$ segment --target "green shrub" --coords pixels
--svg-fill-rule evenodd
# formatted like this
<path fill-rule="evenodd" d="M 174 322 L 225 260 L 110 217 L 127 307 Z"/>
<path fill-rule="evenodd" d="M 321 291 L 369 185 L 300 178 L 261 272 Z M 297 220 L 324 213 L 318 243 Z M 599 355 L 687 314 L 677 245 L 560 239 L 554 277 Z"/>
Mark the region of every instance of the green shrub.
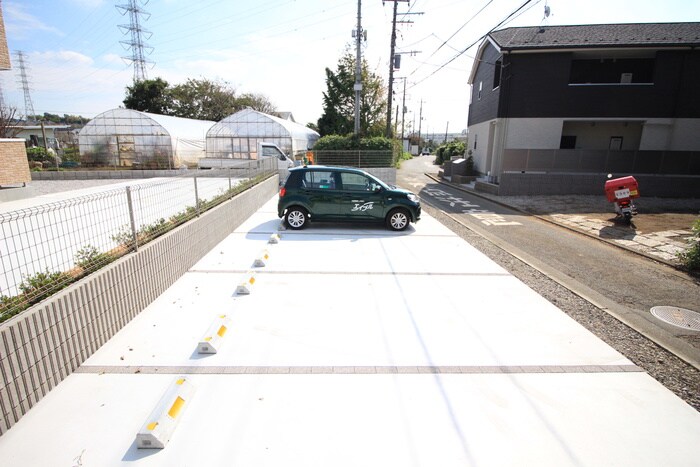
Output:
<path fill-rule="evenodd" d="M 465 146 L 463 142 L 457 141 L 453 141 L 448 143 L 440 145 L 436 151 L 436 158 L 434 163 L 437 165 L 442 165 L 445 161 L 449 161 L 454 156 L 463 156 L 465 152 Z"/>
<path fill-rule="evenodd" d="M 47 271 L 34 274 L 35 275 L 25 276 L 24 281 L 18 286 L 30 306 L 37 303 L 66 287 L 71 281 L 71 277 L 63 272 L 51 272 Z"/>
<path fill-rule="evenodd" d="M 6 296 L 2 295 L 0 298 L 0 322 L 3 322 L 16 315 L 27 308 L 29 308 L 23 296 Z"/>
<path fill-rule="evenodd" d="M 87 245 L 74 254 L 75 264 L 84 270 L 88 271 L 96 269 L 114 261 L 115 258 L 110 254 L 101 252 L 95 247 L 91 245 Z"/>
<path fill-rule="evenodd" d="M 80 163 L 80 155 L 78 147 L 66 147 L 63 151 L 62 161 L 67 162 Z"/>
<path fill-rule="evenodd" d="M 700 219 L 697 219 L 692 226 L 693 235 L 692 244 L 687 251 L 679 253 L 678 256 L 681 261 L 689 271 L 700 271 Z"/>
<path fill-rule="evenodd" d="M 394 140 L 383 137 L 359 138 L 352 135 L 348 136 L 332 135 L 327 135 L 319 139 L 314 146 L 314 150 L 318 151 L 333 150 L 358 150 L 389 151 L 394 148 Z"/>
<path fill-rule="evenodd" d="M 33 161 L 40 161 L 38 162 L 49 160 L 49 157 L 46 151 L 43 147 L 31 147 L 26 149 L 28 160 Z"/>

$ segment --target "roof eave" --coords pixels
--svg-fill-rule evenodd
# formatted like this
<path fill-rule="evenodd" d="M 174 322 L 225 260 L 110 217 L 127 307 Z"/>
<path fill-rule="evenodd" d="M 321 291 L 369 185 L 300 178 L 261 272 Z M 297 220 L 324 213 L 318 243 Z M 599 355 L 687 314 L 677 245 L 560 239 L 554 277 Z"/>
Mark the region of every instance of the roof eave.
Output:
<path fill-rule="evenodd" d="M 494 39 L 488 34 L 481 43 L 477 51 L 470 75 L 468 81 L 469 85 L 473 84 L 473 81 L 475 77 L 476 71 L 478 64 L 481 60 L 484 51 L 489 43 L 500 53 L 503 53 L 502 49 Z"/>

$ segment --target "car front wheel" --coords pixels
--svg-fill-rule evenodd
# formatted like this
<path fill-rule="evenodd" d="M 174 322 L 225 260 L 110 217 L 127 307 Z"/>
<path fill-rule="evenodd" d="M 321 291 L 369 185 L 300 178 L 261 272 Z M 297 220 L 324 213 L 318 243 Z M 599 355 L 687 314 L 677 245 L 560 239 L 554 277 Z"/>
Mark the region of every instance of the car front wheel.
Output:
<path fill-rule="evenodd" d="M 305 227 L 308 221 L 308 215 L 307 211 L 303 208 L 299 207 L 292 207 L 287 210 L 285 217 L 286 224 L 292 229 L 295 230 L 301 229 Z"/>
<path fill-rule="evenodd" d="M 395 209 L 388 214 L 386 218 L 386 224 L 389 229 L 396 231 L 401 231 L 406 229 L 410 222 L 409 212 L 404 209 Z"/>

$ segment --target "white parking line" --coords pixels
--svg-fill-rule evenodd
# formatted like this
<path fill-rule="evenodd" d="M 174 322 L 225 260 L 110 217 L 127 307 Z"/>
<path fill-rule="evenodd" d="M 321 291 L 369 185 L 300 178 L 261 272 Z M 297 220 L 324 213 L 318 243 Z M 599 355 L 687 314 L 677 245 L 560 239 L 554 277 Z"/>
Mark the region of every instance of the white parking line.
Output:
<path fill-rule="evenodd" d="M 522 224 L 516 221 L 509 221 L 501 215 L 489 210 L 479 209 L 481 207 L 466 200 L 451 195 L 451 194 L 439 189 L 426 188 L 424 192 L 439 201 L 447 203 L 452 207 L 458 205 L 464 208 L 461 213 L 470 215 L 481 221 L 484 225 L 491 226 L 513 226 Z"/>

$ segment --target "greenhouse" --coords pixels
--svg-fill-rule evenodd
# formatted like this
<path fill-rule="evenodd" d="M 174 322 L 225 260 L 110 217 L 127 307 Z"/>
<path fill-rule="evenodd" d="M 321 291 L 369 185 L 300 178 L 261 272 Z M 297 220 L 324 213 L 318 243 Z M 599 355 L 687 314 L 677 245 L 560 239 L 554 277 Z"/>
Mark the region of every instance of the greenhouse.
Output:
<path fill-rule="evenodd" d="M 205 145 L 207 132 L 216 122 L 190 119 L 154 114 L 128 109 L 118 108 L 99 114 L 83 127 L 79 134 L 79 145 L 82 166 L 98 166 L 171 169 L 186 166 L 196 166 L 199 159 L 205 157 L 206 153 Z"/>
<path fill-rule="evenodd" d="M 265 142 L 274 144 L 287 154 L 293 157 L 301 155 L 311 148 L 320 137 L 318 133 L 300 124 L 250 109 L 244 109 L 225 118 L 210 128 L 206 136 L 207 158 L 224 159 L 257 159 L 257 151 L 258 143 Z"/>

